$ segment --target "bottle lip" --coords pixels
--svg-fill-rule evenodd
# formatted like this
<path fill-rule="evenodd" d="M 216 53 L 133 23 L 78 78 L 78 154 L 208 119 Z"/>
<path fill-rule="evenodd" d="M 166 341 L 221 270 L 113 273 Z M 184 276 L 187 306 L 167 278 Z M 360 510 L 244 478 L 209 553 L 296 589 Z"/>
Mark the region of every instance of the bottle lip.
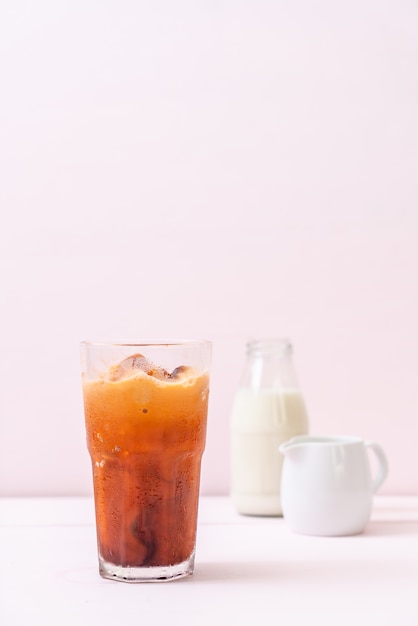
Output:
<path fill-rule="evenodd" d="M 257 339 L 252 339 L 248 340 L 246 345 L 248 354 L 261 354 L 288 355 L 292 353 L 293 349 L 291 342 L 288 338 L 259 338 Z"/>

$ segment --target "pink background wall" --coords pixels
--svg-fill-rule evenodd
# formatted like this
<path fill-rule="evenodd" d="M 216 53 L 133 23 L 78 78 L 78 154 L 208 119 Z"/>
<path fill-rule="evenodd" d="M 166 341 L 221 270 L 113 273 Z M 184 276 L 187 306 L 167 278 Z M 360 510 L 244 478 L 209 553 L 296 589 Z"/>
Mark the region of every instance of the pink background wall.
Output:
<path fill-rule="evenodd" d="M 213 368 L 208 440 L 203 467 L 202 492 L 227 494 L 229 481 L 229 416 L 244 359 L 245 342 L 249 337 L 289 336 L 295 347 L 295 363 L 308 405 L 312 433 L 354 434 L 379 441 L 387 451 L 391 471 L 382 493 L 418 493 L 417 414 L 418 364 L 418 5 L 408 0 L 298 1 L 239 0 L 165 1 L 24 1 L 0 3 L 0 242 L 1 292 L 0 495 L 91 493 L 89 460 L 85 446 L 79 366 L 79 341 L 86 338 L 205 337 L 214 341 Z"/>

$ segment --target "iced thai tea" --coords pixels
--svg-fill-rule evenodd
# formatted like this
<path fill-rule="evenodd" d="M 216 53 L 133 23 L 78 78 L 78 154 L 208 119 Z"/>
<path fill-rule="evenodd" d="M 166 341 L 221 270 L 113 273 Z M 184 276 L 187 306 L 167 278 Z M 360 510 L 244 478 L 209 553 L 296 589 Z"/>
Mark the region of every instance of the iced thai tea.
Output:
<path fill-rule="evenodd" d="M 100 371 L 97 344 L 83 344 L 84 352 L 96 350 L 94 358 L 85 357 L 83 384 L 87 441 L 92 463 L 100 572 L 102 576 L 127 581 L 172 579 L 193 573 L 200 477 L 201 458 L 205 445 L 209 382 L 208 363 L 201 359 L 198 365 L 193 363 L 193 348 L 210 352 L 210 343 L 191 343 L 182 352 L 176 344 L 153 345 L 149 350 L 154 358 L 147 356 L 147 346 L 123 346 L 122 352 L 103 345 L 100 353 L 118 352 L 123 358 Z M 172 363 L 177 351 L 182 358 L 189 357 L 191 363 L 180 361 L 174 368 L 166 369 L 153 359 L 164 355 L 167 350 Z M 124 357 L 128 350 L 136 351 Z"/>

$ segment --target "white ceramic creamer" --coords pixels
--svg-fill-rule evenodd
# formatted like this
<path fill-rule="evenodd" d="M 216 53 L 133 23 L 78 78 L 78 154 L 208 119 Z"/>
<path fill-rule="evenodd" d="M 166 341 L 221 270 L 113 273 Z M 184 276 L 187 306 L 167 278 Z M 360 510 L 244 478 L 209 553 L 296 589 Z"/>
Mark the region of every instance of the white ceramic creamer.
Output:
<path fill-rule="evenodd" d="M 283 458 L 277 451 L 279 445 L 293 436 L 308 432 L 308 420 L 303 397 L 296 380 L 291 361 L 291 345 L 285 340 L 258 340 L 247 343 L 247 359 L 241 384 L 236 394 L 231 414 L 231 499 L 238 512 L 250 515 L 281 515 L 280 490 L 281 474 Z"/>
<path fill-rule="evenodd" d="M 388 472 L 388 463 L 384 451 L 377 443 L 363 440 L 355 437 L 335 437 L 331 436 L 317 437 L 302 436 L 295 437 L 279 446 L 279 450 L 284 456 L 281 487 L 281 495 L 284 518 L 294 532 L 311 535 L 332 536 L 357 534 L 364 530 L 370 518 L 373 495 L 385 480 Z M 367 451 L 372 450 L 376 456 L 377 468 L 373 478 Z"/>

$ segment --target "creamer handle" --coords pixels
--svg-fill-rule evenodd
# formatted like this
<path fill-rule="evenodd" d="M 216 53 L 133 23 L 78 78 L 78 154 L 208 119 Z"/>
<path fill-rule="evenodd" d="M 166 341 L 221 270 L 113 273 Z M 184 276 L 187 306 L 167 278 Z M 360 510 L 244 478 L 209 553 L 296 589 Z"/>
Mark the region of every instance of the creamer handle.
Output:
<path fill-rule="evenodd" d="M 387 458 L 383 450 L 380 445 L 374 442 L 370 441 L 366 441 L 365 444 L 366 448 L 372 449 L 377 459 L 378 463 L 377 471 L 372 484 L 372 489 L 374 493 L 378 490 L 383 483 L 387 476 L 389 467 Z"/>

